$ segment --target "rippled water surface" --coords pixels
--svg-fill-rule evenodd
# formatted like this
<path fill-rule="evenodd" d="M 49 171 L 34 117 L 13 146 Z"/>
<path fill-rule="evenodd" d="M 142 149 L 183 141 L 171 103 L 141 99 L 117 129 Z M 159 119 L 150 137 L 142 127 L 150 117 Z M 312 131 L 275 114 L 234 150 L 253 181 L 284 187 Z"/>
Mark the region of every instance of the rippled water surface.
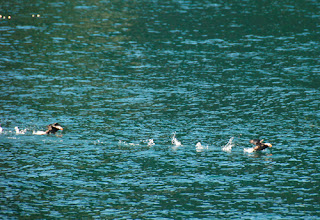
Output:
<path fill-rule="evenodd" d="M 119 1 L 23 1 L 13 0 L 1 4 L 0 33 L 0 122 L 3 130 L 0 136 L 0 218 L 43 219 L 58 218 L 93 219 L 240 219 L 318 219 L 320 215 L 320 137 L 319 133 L 320 73 L 320 2 L 315 0 L 283 1 Z M 248 140 L 259 137 L 274 146 L 260 153 L 246 153 L 243 149 L 252 147 Z M 33 131 L 45 130 L 47 125 L 58 121 L 65 128 L 56 135 L 33 135 Z M 16 125 L 27 133 L 19 134 L 15 132 Z"/>

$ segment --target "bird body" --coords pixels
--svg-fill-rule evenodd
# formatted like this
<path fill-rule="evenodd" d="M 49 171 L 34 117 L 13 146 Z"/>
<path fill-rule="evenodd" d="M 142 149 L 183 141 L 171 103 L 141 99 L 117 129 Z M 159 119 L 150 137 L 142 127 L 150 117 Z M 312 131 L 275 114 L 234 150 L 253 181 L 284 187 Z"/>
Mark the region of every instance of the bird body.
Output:
<path fill-rule="evenodd" d="M 261 140 L 257 139 L 253 139 L 249 141 L 251 142 L 250 143 L 254 144 L 256 146 L 253 149 L 253 151 L 261 151 L 269 147 L 272 147 L 272 144 L 268 143 L 263 143 L 264 140 L 263 139 Z"/>
<path fill-rule="evenodd" d="M 48 125 L 48 131 L 47 129 L 46 134 L 54 134 L 59 130 L 63 130 L 63 129 L 59 123 L 56 123 Z"/>
<path fill-rule="evenodd" d="M 54 134 L 59 130 L 63 130 L 62 126 L 58 123 L 53 123 L 55 124 L 51 124 L 46 127 L 48 127 L 47 131 L 33 131 L 34 136 L 35 135 L 39 135 Z"/>

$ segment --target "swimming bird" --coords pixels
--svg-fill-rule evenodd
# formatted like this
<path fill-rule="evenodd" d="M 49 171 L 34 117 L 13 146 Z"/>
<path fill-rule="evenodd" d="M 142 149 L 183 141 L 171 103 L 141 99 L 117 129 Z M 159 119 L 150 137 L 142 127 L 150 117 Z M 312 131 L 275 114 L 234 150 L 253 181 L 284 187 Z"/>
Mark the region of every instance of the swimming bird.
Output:
<path fill-rule="evenodd" d="M 3 131 L 3 128 L 1 127 L 1 123 L 0 126 L 0 133 L 4 132 Z"/>
<path fill-rule="evenodd" d="M 48 131 L 47 129 L 46 134 L 54 134 L 59 130 L 63 130 L 62 126 L 58 123 L 56 123 L 48 125 Z"/>
<path fill-rule="evenodd" d="M 250 139 L 250 143 L 254 144 L 256 146 L 253 149 L 253 151 L 261 151 L 269 147 L 272 147 L 272 144 L 268 143 L 261 143 L 265 140 L 261 139 L 263 140 L 256 139 L 252 139 L 251 141 Z"/>
<path fill-rule="evenodd" d="M 53 123 L 55 124 L 51 124 L 47 126 L 48 128 L 48 130 L 44 132 L 45 131 L 36 131 L 38 132 L 33 131 L 33 134 L 38 135 L 53 134 L 54 134 L 59 130 L 63 130 L 62 126 L 58 123 Z"/>

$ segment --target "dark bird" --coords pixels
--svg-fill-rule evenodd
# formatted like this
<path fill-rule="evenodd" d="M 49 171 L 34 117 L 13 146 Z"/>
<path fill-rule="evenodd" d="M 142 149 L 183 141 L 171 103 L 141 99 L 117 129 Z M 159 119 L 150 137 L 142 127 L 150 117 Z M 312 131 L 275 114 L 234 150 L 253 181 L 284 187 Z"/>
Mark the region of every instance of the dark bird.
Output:
<path fill-rule="evenodd" d="M 63 130 L 63 129 L 59 123 L 56 123 L 48 125 L 48 131 L 47 129 L 46 134 L 54 134 L 59 130 Z"/>
<path fill-rule="evenodd" d="M 250 143 L 254 144 L 256 146 L 253 149 L 253 151 L 261 151 L 269 147 L 272 147 L 272 144 L 268 143 L 261 143 L 265 140 L 261 139 L 263 140 L 256 139 L 252 139 L 251 141 L 250 139 Z"/>
<path fill-rule="evenodd" d="M 33 131 L 33 134 L 38 135 L 53 134 L 54 134 L 59 130 L 63 130 L 62 126 L 58 123 L 53 123 L 55 124 L 51 124 L 47 126 L 48 128 L 48 130 L 46 131 Z"/>

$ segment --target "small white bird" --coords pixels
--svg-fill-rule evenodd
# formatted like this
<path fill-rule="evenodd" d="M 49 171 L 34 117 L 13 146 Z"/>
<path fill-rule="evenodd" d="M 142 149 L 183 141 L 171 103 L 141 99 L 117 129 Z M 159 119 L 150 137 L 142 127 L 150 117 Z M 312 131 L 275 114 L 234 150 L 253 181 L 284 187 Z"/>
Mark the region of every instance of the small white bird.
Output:
<path fill-rule="evenodd" d="M 1 123 L 0 126 L 0 133 L 4 132 L 3 131 L 3 128 L 1 127 Z"/>

